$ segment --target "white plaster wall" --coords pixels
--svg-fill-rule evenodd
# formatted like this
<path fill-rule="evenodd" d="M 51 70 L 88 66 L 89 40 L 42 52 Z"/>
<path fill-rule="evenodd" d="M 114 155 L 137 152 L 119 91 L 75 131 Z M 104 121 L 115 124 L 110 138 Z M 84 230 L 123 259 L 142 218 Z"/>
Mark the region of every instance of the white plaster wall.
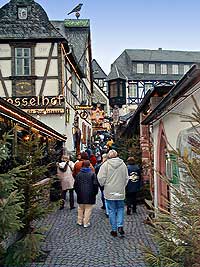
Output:
<path fill-rule="evenodd" d="M 41 121 L 58 132 L 59 133 L 67 136 L 67 139 L 64 145 L 67 151 L 72 151 L 73 149 L 72 131 L 72 127 L 71 123 L 66 125 L 65 124 L 65 114 L 47 114 L 45 115 L 40 115 L 42 116 L 38 119 Z M 36 115 L 35 116 L 36 118 Z"/>
<path fill-rule="evenodd" d="M 39 119 L 41 121 L 58 132 L 62 134 L 64 134 L 63 125 L 64 125 L 63 120 L 59 117 L 61 117 L 61 114 L 47 114 L 45 115 L 41 115 Z"/>
<path fill-rule="evenodd" d="M 51 45 L 51 43 L 37 43 L 35 49 L 35 56 L 38 57 L 48 57 Z M 57 56 L 57 44 L 55 43 L 53 51 L 53 55 L 52 53 L 53 56 Z"/>
<path fill-rule="evenodd" d="M 11 76 L 11 60 L 1 60 L 0 58 L 0 67 L 2 74 L 3 77 L 7 77 Z"/>
<path fill-rule="evenodd" d="M 47 62 L 47 59 L 39 59 L 35 60 L 35 74 L 38 76 L 44 76 L 46 66 Z"/>
<path fill-rule="evenodd" d="M 67 139 L 65 143 L 65 147 L 67 151 L 72 152 L 74 149 L 73 139 L 72 132 L 73 123 L 75 111 L 72 108 L 70 111 L 70 115 L 69 124 L 68 122 L 65 126 L 65 114 L 52 114 L 40 115 L 42 116 L 38 119 L 61 134 L 63 134 L 67 136 Z"/>
<path fill-rule="evenodd" d="M 181 103 L 171 111 L 163 117 L 164 126 L 167 138 L 168 141 L 171 146 L 176 149 L 176 144 L 178 135 L 181 130 L 191 127 L 191 124 L 187 122 L 183 122 L 183 117 L 182 119 L 180 115 L 176 115 L 180 113 L 183 114 L 187 114 L 191 115 L 194 104 L 192 99 L 191 96 L 189 96 Z M 195 92 L 194 96 L 197 101 L 197 103 L 200 103 L 200 87 L 199 90 Z"/>
<path fill-rule="evenodd" d="M 5 81 L 5 85 L 7 89 L 9 96 L 12 96 L 12 82 L 10 81 Z M 5 97 L 5 95 L 2 85 L 1 81 L 0 83 L 0 97 Z"/>
<path fill-rule="evenodd" d="M 35 71 L 37 76 L 44 76 L 45 71 L 47 63 L 47 59 L 39 59 L 35 60 L 35 70 L 37 71 Z M 47 76 L 47 77 L 50 76 L 57 76 L 58 74 L 58 66 L 57 59 L 51 59 L 49 69 Z"/>
<path fill-rule="evenodd" d="M 11 57 L 11 46 L 10 48 L 9 44 L 0 44 L 0 58 L 3 57 Z"/>
<path fill-rule="evenodd" d="M 45 96 L 54 96 L 58 95 L 59 91 L 58 80 L 56 79 L 52 79 L 50 80 L 46 80 L 45 86 L 43 94 Z M 42 81 L 40 80 L 36 80 L 35 85 L 36 91 L 36 95 L 40 95 L 39 94 L 41 87 Z"/>
<path fill-rule="evenodd" d="M 36 96 L 39 95 L 40 89 L 41 89 L 42 81 L 43 80 L 36 80 L 35 83 Z"/>
<path fill-rule="evenodd" d="M 179 105 L 174 108 L 168 113 L 162 117 L 162 119 L 164 126 L 164 130 L 168 141 L 171 146 L 176 149 L 176 144 L 178 135 L 181 130 L 191 127 L 191 124 L 186 122 L 182 122 L 183 119 L 176 113 L 178 113 L 191 114 L 194 106 L 193 100 L 192 100 L 191 96 L 189 96 L 183 100 Z M 154 157 L 154 168 L 156 171 L 157 164 L 157 150 L 160 140 L 158 140 L 159 124 L 159 120 L 153 123 L 153 130 L 152 135 L 153 139 Z M 159 207 L 158 206 L 157 185 L 157 177 L 156 172 L 155 170 L 154 173 L 154 187 L 155 191 L 154 196 L 155 208 Z M 196 98 L 197 103 L 200 103 L 200 89 L 194 93 L 195 100 Z M 199 85 L 196 87 L 199 88 Z"/>

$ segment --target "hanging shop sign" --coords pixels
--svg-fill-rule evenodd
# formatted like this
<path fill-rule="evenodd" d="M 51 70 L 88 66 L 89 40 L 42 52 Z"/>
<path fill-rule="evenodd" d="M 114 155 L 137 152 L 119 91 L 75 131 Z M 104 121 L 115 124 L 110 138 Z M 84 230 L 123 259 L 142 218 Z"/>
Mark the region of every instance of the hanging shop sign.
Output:
<path fill-rule="evenodd" d="M 74 108 L 76 110 L 91 110 L 92 108 L 92 106 L 80 105 L 75 105 Z"/>
<path fill-rule="evenodd" d="M 64 106 L 64 101 L 65 99 L 63 95 L 60 95 L 56 96 L 41 96 L 23 97 L 14 97 L 6 98 L 6 101 L 14 105 L 23 109 L 24 108 L 41 108 L 52 107 L 57 108 L 55 107 L 60 107 Z"/>
<path fill-rule="evenodd" d="M 30 114 L 63 114 L 65 113 L 65 109 L 61 108 L 60 109 L 56 108 L 51 108 L 53 109 L 48 108 L 44 110 L 42 109 L 23 109 L 24 111 Z"/>

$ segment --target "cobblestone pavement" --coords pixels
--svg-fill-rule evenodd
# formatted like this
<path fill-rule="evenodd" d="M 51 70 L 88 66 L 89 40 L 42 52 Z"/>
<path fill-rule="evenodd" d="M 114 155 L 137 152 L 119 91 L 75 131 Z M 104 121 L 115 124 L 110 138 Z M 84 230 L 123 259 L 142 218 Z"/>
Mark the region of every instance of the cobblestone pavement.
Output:
<path fill-rule="evenodd" d="M 125 222 L 124 229 L 126 234 L 124 238 L 117 237 L 115 238 L 110 235 L 111 228 L 108 219 L 101 208 L 100 196 L 93 210 L 91 218 L 91 226 L 88 228 L 76 225 L 77 212 L 77 208 L 72 210 L 67 207 L 62 210 L 58 210 L 54 213 L 50 214 L 41 224 L 49 227 L 45 241 L 42 247 L 46 251 L 50 251 L 44 262 L 33 263 L 30 267 L 146 267 L 141 257 L 140 242 L 153 246 L 153 245 L 148 235 L 148 226 L 143 223 L 143 221 L 146 217 L 146 208 L 142 205 L 138 206 L 137 214 L 125 216 Z"/>

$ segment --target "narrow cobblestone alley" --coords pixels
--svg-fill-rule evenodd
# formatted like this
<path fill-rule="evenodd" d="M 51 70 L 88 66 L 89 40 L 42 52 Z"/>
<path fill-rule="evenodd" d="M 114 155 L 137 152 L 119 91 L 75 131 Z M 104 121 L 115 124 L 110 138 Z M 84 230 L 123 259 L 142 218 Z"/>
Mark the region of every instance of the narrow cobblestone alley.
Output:
<path fill-rule="evenodd" d="M 43 249 L 50 252 L 44 262 L 33 263 L 30 267 L 145 267 L 145 265 L 141 258 L 140 243 L 141 242 L 152 245 L 148 233 L 148 226 L 143 223 L 146 216 L 145 207 L 142 205 L 138 206 L 137 214 L 125 216 L 125 227 L 124 227 L 126 234 L 124 238 L 117 237 L 113 238 L 110 234 L 110 224 L 101 207 L 100 197 L 98 197 L 97 203 L 93 210 L 91 221 L 91 226 L 87 229 L 80 226 L 76 225 L 77 209 L 70 210 L 67 206 L 64 210 L 58 210 L 54 213 L 50 215 L 40 223 L 44 226 L 49 226 L 45 243 L 43 245 Z"/>

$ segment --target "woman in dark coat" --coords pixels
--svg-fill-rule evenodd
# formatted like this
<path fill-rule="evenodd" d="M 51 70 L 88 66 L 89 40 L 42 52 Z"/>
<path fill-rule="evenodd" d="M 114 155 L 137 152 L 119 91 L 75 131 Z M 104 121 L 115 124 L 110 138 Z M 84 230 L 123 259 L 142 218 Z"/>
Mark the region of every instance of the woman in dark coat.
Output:
<path fill-rule="evenodd" d="M 93 206 L 95 204 L 96 200 L 96 196 L 98 192 L 98 182 L 95 173 L 91 170 L 90 166 L 90 162 L 89 160 L 85 160 L 80 171 L 75 178 L 74 188 L 77 195 L 78 211 L 78 215 L 77 224 L 79 225 L 83 225 L 86 229 L 90 224 L 90 218 Z"/>
<path fill-rule="evenodd" d="M 127 165 L 129 177 L 129 179 L 128 183 L 126 187 L 126 192 L 127 210 L 127 215 L 131 215 L 131 209 L 134 214 L 136 211 L 137 197 L 137 193 L 140 189 L 141 183 L 141 170 L 139 166 L 139 165 L 136 164 L 134 159 L 133 157 L 129 157 L 127 161 Z"/>

